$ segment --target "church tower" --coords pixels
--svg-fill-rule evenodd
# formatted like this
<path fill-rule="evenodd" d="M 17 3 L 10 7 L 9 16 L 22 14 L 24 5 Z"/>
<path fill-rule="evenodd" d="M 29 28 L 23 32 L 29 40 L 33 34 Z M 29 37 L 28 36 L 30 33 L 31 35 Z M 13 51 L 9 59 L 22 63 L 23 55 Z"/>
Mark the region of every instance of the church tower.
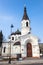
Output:
<path fill-rule="evenodd" d="M 27 14 L 26 7 L 24 7 L 24 13 L 21 24 L 21 34 L 24 35 L 30 33 L 30 21 Z"/>

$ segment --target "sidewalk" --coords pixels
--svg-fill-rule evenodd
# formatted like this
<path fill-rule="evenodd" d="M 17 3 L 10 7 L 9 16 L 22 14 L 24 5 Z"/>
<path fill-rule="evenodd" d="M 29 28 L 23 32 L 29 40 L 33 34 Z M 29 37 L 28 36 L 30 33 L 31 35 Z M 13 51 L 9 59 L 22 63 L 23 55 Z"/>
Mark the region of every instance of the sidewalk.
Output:
<path fill-rule="evenodd" d="M 29 59 L 25 59 L 21 61 L 14 60 L 16 61 L 11 61 L 11 65 L 15 64 L 16 65 L 20 65 L 23 64 L 21 65 L 26 64 L 30 64 L 39 63 L 43 63 L 43 58 L 37 59 L 33 58 L 35 59 L 31 58 L 27 58 Z M 9 64 L 8 61 L 2 61 L 1 60 L 0 65 L 3 64 Z"/>

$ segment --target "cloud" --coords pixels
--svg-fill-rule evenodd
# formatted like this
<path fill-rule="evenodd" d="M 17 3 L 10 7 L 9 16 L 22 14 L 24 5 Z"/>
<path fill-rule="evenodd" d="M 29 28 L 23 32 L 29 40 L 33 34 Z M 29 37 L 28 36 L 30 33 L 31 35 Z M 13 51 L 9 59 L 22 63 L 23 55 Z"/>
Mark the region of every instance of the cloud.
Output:
<path fill-rule="evenodd" d="M 12 20 L 13 18 L 13 16 L 0 16 L 0 20 Z"/>

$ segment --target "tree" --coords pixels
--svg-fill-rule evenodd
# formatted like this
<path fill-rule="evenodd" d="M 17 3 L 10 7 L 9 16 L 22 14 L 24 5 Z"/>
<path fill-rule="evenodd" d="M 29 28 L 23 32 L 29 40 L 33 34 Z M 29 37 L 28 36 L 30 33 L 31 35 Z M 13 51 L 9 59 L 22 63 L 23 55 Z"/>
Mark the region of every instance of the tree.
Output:
<path fill-rule="evenodd" d="M 0 47 L 2 46 L 3 38 L 3 34 L 1 30 L 0 32 Z"/>

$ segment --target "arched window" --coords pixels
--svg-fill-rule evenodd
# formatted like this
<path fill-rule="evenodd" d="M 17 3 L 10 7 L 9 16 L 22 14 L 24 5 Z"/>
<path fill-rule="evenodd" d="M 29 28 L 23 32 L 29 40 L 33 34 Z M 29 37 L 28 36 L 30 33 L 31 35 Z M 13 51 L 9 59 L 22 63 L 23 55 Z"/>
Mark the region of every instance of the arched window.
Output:
<path fill-rule="evenodd" d="M 12 37 L 12 40 L 14 40 L 14 37 Z"/>
<path fill-rule="evenodd" d="M 6 48 L 5 46 L 3 52 L 5 53 Z"/>
<path fill-rule="evenodd" d="M 28 22 L 26 22 L 26 26 L 28 27 Z"/>
<path fill-rule="evenodd" d="M 40 48 L 40 52 L 41 54 L 41 50 Z"/>

